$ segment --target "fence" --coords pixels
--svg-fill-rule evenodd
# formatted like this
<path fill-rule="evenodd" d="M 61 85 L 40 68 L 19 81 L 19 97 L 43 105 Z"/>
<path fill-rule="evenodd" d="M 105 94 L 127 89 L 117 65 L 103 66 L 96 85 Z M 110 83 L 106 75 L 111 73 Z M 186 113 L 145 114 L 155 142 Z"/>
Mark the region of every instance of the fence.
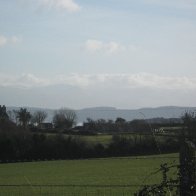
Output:
<path fill-rule="evenodd" d="M 138 189 L 140 187 L 146 185 L 135 185 L 131 184 L 133 185 L 103 185 L 99 186 L 95 185 L 47 185 L 0 185 L 0 195 L 5 196 L 45 196 L 43 195 L 52 196 L 82 196 L 133 196 L 134 194 Z M 174 189 L 176 188 L 175 186 Z"/>

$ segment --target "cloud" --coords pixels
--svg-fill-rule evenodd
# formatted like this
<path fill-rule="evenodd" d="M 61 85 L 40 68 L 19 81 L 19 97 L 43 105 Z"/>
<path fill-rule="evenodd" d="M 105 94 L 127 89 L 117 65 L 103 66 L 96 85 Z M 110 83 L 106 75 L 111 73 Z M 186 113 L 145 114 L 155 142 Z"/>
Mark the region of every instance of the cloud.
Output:
<path fill-rule="evenodd" d="M 54 8 L 68 10 L 66 11 L 72 12 L 76 12 L 80 10 L 82 8 L 73 0 L 38 0 L 41 4 L 50 8 Z"/>
<path fill-rule="evenodd" d="M 1 35 L 0 36 L 0 47 L 6 45 L 8 40 L 7 39 L 5 36 Z"/>
<path fill-rule="evenodd" d="M 0 47 L 2 47 L 8 44 L 16 44 L 22 41 L 21 40 L 18 36 L 17 38 L 17 36 L 7 37 L 3 35 L 0 35 Z"/>
<path fill-rule="evenodd" d="M 91 52 L 101 52 L 111 54 L 113 54 L 126 49 L 126 47 L 114 41 L 109 42 L 105 42 L 98 40 L 94 39 L 90 39 L 86 41 L 85 46 L 86 49 Z"/>
<path fill-rule="evenodd" d="M 12 37 L 8 39 L 10 43 L 15 44 L 19 43 L 20 41 L 21 43 L 21 38 L 20 38 L 16 36 L 12 36 Z"/>
<path fill-rule="evenodd" d="M 18 76 L 14 75 L 0 73 L 0 86 L 7 87 L 11 87 L 28 88 L 43 86 L 47 86 L 51 84 L 50 83 L 49 80 L 40 78 L 37 77 L 32 74 L 23 74 Z"/>
<path fill-rule="evenodd" d="M 195 78 L 185 77 L 174 77 L 162 76 L 154 74 L 146 73 L 141 73 L 137 74 L 127 75 L 127 77 L 128 85 L 131 87 L 144 87 L 160 89 L 176 90 L 185 89 L 196 89 L 196 80 Z"/>
<path fill-rule="evenodd" d="M 90 76 L 90 75 L 81 74 L 77 74 L 73 73 L 74 74 L 64 75 L 59 75 L 55 77 L 54 78 L 54 79 L 52 83 L 57 84 L 62 84 L 74 86 L 81 87 L 86 87 L 90 86 L 91 81 Z"/>
<path fill-rule="evenodd" d="M 177 77 L 161 76 L 156 74 L 148 73 L 126 74 L 80 74 L 76 73 L 65 75 L 58 75 L 52 78 L 40 78 L 32 74 L 24 74 L 16 76 L 14 75 L 8 75 L 1 73 L 0 76 L 0 86 L 9 87 L 30 88 L 39 87 L 43 87 L 55 85 L 67 85 L 86 89 L 91 88 L 96 89 L 100 88 L 107 89 L 128 89 L 147 88 L 152 89 L 175 90 L 196 90 L 196 79 L 189 77 Z"/>
<path fill-rule="evenodd" d="M 104 45 L 102 41 L 94 40 L 87 40 L 86 44 L 86 48 L 91 51 L 93 51 L 102 50 L 104 47 Z"/>

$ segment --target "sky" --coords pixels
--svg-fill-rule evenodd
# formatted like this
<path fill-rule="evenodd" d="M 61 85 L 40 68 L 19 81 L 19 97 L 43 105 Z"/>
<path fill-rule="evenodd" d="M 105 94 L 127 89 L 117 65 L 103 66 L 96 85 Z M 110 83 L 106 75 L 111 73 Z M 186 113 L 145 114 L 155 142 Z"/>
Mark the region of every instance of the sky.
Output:
<path fill-rule="evenodd" d="M 69 107 L 74 109 L 78 109 L 87 107 L 108 106 L 119 108 L 132 109 L 146 107 L 173 106 L 195 106 L 196 84 L 196 0 L 106 0 L 102 1 L 86 0 L 0 0 L 0 104 L 10 106 L 25 106 L 51 108 Z"/>

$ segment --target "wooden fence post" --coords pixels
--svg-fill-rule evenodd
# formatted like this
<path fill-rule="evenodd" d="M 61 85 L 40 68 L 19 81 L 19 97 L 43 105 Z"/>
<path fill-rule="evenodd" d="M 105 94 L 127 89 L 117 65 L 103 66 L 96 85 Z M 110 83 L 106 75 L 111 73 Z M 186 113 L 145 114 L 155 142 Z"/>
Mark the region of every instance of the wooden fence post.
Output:
<path fill-rule="evenodd" d="M 195 196 L 196 194 L 196 155 L 196 149 L 194 144 L 190 141 L 186 141 L 185 138 L 182 141 L 181 145 L 180 156 L 180 196 Z"/>

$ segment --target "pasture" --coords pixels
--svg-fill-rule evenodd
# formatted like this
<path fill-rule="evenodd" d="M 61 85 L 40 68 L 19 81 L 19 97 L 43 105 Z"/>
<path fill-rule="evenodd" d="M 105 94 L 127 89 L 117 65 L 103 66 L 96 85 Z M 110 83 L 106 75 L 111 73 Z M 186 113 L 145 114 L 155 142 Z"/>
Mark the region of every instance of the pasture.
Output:
<path fill-rule="evenodd" d="M 86 142 L 93 145 L 99 143 L 105 146 L 106 146 L 112 142 L 113 135 L 123 137 L 132 140 L 133 143 L 141 143 L 139 142 L 148 140 L 153 137 L 153 135 L 148 133 L 144 134 L 146 133 L 119 133 L 117 134 L 107 134 L 89 135 L 74 135 L 64 134 L 64 137 L 68 137 L 70 136 L 77 139 L 77 138 Z M 156 139 L 160 144 L 165 142 L 169 137 L 170 139 L 170 134 L 169 136 L 162 134 L 163 135 L 156 134 Z M 163 136 L 165 137 L 162 137 Z"/>
<path fill-rule="evenodd" d="M 79 138 L 91 144 L 95 144 L 99 143 L 104 145 L 108 145 L 112 140 L 112 135 L 110 134 L 102 134 L 98 135 L 91 135 L 93 136 L 84 135 L 76 136 Z"/>
<path fill-rule="evenodd" d="M 39 162 L 28 162 L 18 163 L 0 164 L 0 195 L 4 196 L 43 195 L 71 195 L 75 196 L 84 195 L 84 196 L 91 195 L 133 195 L 142 184 L 150 184 L 159 183 L 161 180 L 161 174 L 158 174 L 145 178 L 157 170 L 162 163 L 170 163 L 174 161 L 178 164 L 178 154 L 166 154 L 164 155 L 137 157 L 111 158 L 96 159 L 74 160 L 45 161 Z"/>

